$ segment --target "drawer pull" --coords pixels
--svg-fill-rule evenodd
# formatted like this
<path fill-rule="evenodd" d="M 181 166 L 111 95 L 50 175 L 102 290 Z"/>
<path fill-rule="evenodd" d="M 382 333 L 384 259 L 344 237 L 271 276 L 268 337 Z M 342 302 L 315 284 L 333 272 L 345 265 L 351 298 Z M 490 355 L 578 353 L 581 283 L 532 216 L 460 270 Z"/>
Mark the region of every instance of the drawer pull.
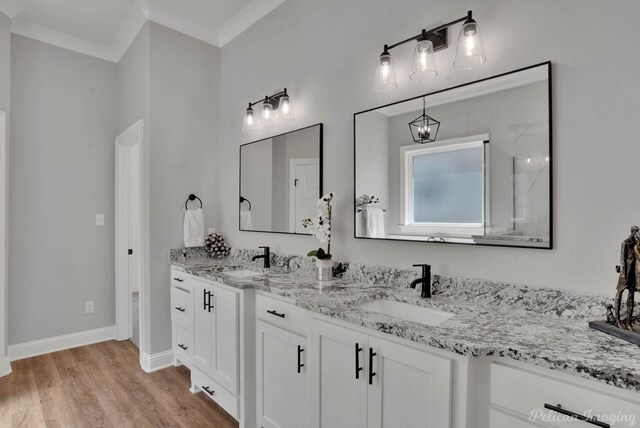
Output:
<path fill-rule="evenodd" d="M 369 348 L 369 385 L 373 385 L 373 378 L 377 373 L 373 371 L 373 358 L 378 354 L 374 352 L 372 348 Z"/>
<path fill-rule="evenodd" d="M 359 380 L 359 372 L 364 370 L 364 368 L 360 366 L 360 360 L 359 356 L 361 351 L 363 351 L 363 348 L 359 347 L 359 343 L 355 343 L 355 378 Z"/>
<path fill-rule="evenodd" d="M 178 282 L 182 283 L 184 280 L 180 278 L 174 277 L 173 279 Z"/>
<path fill-rule="evenodd" d="M 202 389 L 211 396 L 213 396 L 215 395 L 215 391 L 214 391 L 210 389 L 208 388 L 210 387 L 205 386 L 204 385 Z"/>
<path fill-rule="evenodd" d="M 178 347 L 184 350 L 185 351 L 189 350 L 188 349 L 188 347 L 182 344 L 178 344 Z"/>
<path fill-rule="evenodd" d="M 301 373 L 301 369 L 304 367 L 304 363 L 302 363 L 302 359 L 301 355 L 304 350 L 299 344 L 297 347 L 297 373 L 299 374 Z"/>
<path fill-rule="evenodd" d="M 595 417 L 589 417 L 564 409 L 559 403 L 555 406 L 545 403 L 544 408 L 554 411 L 561 414 L 569 416 L 578 420 L 580 420 L 599 427 L 606 428 L 612 428 L 609 424 L 602 422 L 598 421 Z"/>
<path fill-rule="evenodd" d="M 186 310 L 185 308 L 181 307 L 176 307 L 174 308 L 180 312 L 185 312 Z"/>
<path fill-rule="evenodd" d="M 285 318 L 285 314 L 283 313 L 279 313 L 274 310 L 267 310 L 267 313 L 284 319 Z"/>

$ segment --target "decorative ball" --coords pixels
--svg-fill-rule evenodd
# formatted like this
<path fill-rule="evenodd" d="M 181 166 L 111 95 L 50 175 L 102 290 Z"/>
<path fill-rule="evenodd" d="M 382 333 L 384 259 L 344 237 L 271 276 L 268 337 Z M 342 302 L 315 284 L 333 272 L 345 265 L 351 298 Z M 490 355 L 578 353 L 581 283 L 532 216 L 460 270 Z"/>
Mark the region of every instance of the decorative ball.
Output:
<path fill-rule="evenodd" d="M 225 239 L 221 234 L 217 233 L 212 233 L 214 234 L 209 234 L 205 240 L 205 247 L 210 256 L 218 258 L 228 256 L 230 251 L 230 247 L 226 245 Z"/>

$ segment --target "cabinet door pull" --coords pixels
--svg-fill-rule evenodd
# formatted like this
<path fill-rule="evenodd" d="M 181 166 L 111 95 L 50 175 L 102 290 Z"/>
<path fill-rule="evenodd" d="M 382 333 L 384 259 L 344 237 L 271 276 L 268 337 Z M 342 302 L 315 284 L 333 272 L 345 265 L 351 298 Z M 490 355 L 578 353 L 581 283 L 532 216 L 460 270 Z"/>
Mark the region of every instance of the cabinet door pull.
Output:
<path fill-rule="evenodd" d="M 566 415 L 571 417 L 588 423 L 602 428 L 612 428 L 609 424 L 602 422 L 598 421 L 596 417 L 589 417 L 564 409 L 559 403 L 555 406 L 545 403 L 544 408 L 554 411 L 561 414 Z"/>
<path fill-rule="evenodd" d="M 180 312 L 185 312 L 186 310 L 185 308 L 181 307 L 176 307 L 174 308 Z"/>
<path fill-rule="evenodd" d="M 373 371 L 373 358 L 378 354 L 374 352 L 372 348 L 369 348 L 369 385 L 373 385 L 373 378 L 377 373 Z"/>
<path fill-rule="evenodd" d="M 182 283 L 184 280 L 180 278 L 174 277 L 173 279 L 178 282 Z"/>
<path fill-rule="evenodd" d="M 364 370 L 364 368 L 360 366 L 360 352 L 363 351 L 363 348 L 359 347 L 359 343 L 355 343 L 355 378 L 359 380 L 359 372 Z"/>
<path fill-rule="evenodd" d="M 211 304 L 211 300 L 214 294 L 208 291 L 207 290 L 208 295 L 207 300 L 207 308 L 208 312 L 211 312 L 212 308 L 213 310 L 213 305 Z"/>
<path fill-rule="evenodd" d="M 188 350 L 188 347 L 182 344 L 178 344 L 178 347 L 186 351 Z"/>
<path fill-rule="evenodd" d="M 284 319 L 285 318 L 285 314 L 283 313 L 279 313 L 274 310 L 267 310 L 267 313 Z"/>
<path fill-rule="evenodd" d="M 297 347 L 297 373 L 301 373 L 302 366 L 303 367 L 304 367 L 304 363 L 302 363 L 302 359 L 301 355 L 304 350 L 299 344 Z"/>
<path fill-rule="evenodd" d="M 208 388 L 210 387 L 204 386 L 203 385 L 202 389 L 211 396 L 213 396 L 215 395 L 215 391 L 210 389 Z"/>
<path fill-rule="evenodd" d="M 203 290 L 203 310 L 207 310 L 207 295 L 208 291 L 207 290 Z"/>

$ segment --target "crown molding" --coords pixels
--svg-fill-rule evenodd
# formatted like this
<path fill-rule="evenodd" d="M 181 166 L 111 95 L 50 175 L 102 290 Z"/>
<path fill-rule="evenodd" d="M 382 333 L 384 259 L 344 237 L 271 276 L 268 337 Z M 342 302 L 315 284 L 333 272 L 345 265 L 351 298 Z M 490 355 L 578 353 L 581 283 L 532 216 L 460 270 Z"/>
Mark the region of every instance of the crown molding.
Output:
<path fill-rule="evenodd" d="M 99 44 L 24 20 L 25 10 L 20 0 L 0 0 L 0 10 L 12 19 L 12 33 L 66 49 L 112 62 L 119 62 L 148 20 L 215 46 L 221 47 L 246 30 L 286 0 L 253 0 L 216 31 L 195 23 L 189 20 L 177 17 L 156 6 L 149 7 L 149 0 L 136 1 L 110 46 Z"/>
<path fill-rule="evenodd" d="M 187 19 L 177 17 L 169 13 L 163 9 L 152 5 L 149 9 L 148 20 L 164 26 L 191 37 L 219 47 L 217 31 L 208 29 L 204 26 L 199 25 Z"/>
<path fill-rule="evenodd" d="M 12 19 L 11 28 L 12 33 L 33 39 L 42 42 L 109 61 L 114 61 L 111 47 L 98 44 L 55 30 L 33 23 L 24 20 L 24 11 L 17 13 Z"/>
<path fill-rule="evenodd" d="M 141 30 L 149 18 L 149 8 L 148 1 L 137 1 L 133 6 L 119 30 L 111 46 L 113 61 L 118 63 L 122 57 L 126 52 L 134 41 Z"/>
<path fill-rule="evenodd" d="M 219 28 L 217 32 L 217 46 L 221 47 L 223 46 L 239 35 L 276 8 L 282 4 L 286 0 L 254 0 Z"/>

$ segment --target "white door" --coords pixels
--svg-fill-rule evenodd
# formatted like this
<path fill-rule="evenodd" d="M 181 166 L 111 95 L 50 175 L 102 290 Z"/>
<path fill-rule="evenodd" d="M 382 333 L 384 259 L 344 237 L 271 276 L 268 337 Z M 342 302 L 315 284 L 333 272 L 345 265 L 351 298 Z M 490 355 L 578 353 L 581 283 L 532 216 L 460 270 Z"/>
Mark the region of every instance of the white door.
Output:
<path fill-rule="evenodd" d="M 211 299 L 213 318 L 213 351 L 211 363 L 211 372 L 205 372 L 211 374 L 212 378 L 222 385 L 229 391 L 237 395 L 238 389 L 239 355 L 239 342 L 238 297 L 237 293 L 224 289 L 218 287 L 210 288 L 210 291 L 213 295 Z"/>
<path fill-rule="evenodd" d="M 314 321 L 312 325 L 312 341 L 313 349 L 309 352 L 316 357 L 310 367 L 312 371 L 312 421 L 315 427 L 330 428 L 363 428 L 367 426 L 367 364 L 365 352 L 367 348 L 367 335 L 320 321 Z"/>
<path fill-rule="evenodd" d="M 319 159 L 315 158 L 308 159 L 291 159 L 290 164 L 290 199 L 289 222 L 290 232 L 301 233 L 309 233 L 302 225 L 302 220 L 308 218 L 315 218 L 317 211 L 317 200 L 319 199 L 320 177 L 320 172 Z"/>
<path fill-rule="evenodd" d="M 115 217 L 116 305 L 117 340 L 129 339 L 138 346 L 145 341 L 141 339 L 144 333 L 141 322 L 144 318 L 143 296 L 144 292 L 142 285 L 144 276 L 143 213 L 143 155 L 142 122 L 140 119 L 116 138 L 115 193 Z"/>
<path fill-rule="evenodd" d="M 193 360 L 194 365 L 206 374 L 211 374 L 212 364 L 213 338 L 213 317 L 212 312 L 213 298 L 208 288 L 198 282 L 194 286 L 194 312 L 195 316 L 193 328 L 194 329 Z"/>
<path fill-rule="evenodd" d="M 257 321 L 257 389 L 258 423 L 265 428 L 302 428 L 309 427 L 310 420 L 309 409 L 308 382 L 305 365 L 306 341 L 305 337 L 277 327 L 263 321 Z"/>
<path fill-rule="evenodd" d="M 448 359 L 374 337 L 369 337 L 369 347 L 375 355 L 370 368 L 375 374 L 369 387 L 368 400 L 368 428 L 443 428 L 450 427 L 452 378 L 452 361 Z"/>

